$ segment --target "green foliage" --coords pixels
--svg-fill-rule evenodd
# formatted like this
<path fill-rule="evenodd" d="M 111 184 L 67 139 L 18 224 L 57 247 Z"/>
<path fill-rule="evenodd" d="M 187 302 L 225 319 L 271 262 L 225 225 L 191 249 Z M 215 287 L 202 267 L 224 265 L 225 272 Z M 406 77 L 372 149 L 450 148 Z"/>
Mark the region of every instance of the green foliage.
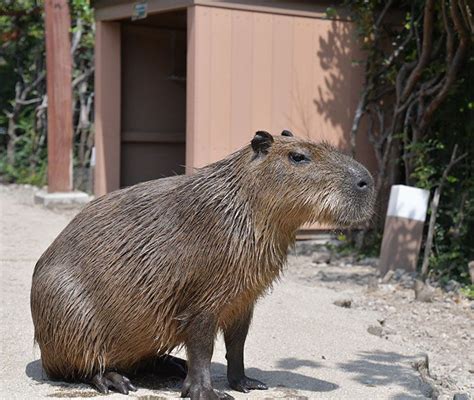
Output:
<path fill-rule="evenodd" d="M 46 117 L 47 105 L 46 98 L 44 17 L 43 0 L 4 0 L 0 5 L 0 80 L 0 132 L 5 134 L 0 135 L 0 176 L 3 181 L 44 185 L 46 181 L 47 142 L 46 137 L 47 124 Z M 88 99 L 93 99 L 93 51 L 95 34 L 93 12 L 89 0 L 70 0 L 70 8 L 72 25 L 71 38 L 74 47 L 73 60 L 73 97 L 74 154 L 74 164 L 82 168 L 87 167 L 88 159 L 84 159 L 84 154 L 90 154 L 84 146 L 92 146 L 93 140 L 86 140 L 92 133 L 92 106 L 86 114 L 89 120 L 84 123 L 84 119 L 80 121 L 81 109 Z M 19 102 L 18 95 L 24 92 L 27 96 Z"/>
<path fill-rule="evenodd" d="M 453 168 L 447 178 L 442 191 L 435 230 L 433 250 L 430 261 L 431 276 L 444 282 L 453 278 L 465 283 L 469 280 L 467 263 L 474 259 L 474 168 L 472 161 L 474 154 L 474 71 L 473 41 L 472 39 L 467 60 L 462 66 L 448 95 L 434 115 L 427 130 L 415 136 L 418 125 L 406 121 L 415 120 L 423 112 L 434 95 L 426 95 L 422 106 L 403 119 L 393 138 L 400 151 L 398 160 L 391 160 L 398 170 L 393 174 L 398 177 L 395 183 L 404 183 L 433 191 L 439 184 L 443 172 L 449 162 L 454 145 L 459 145 L 458 155 L 468 152 L 468 156 Z M 426 2 L 421 0 L 395 2 L 389 14 L 390 24 L 377 25 L 379 14 L 388 3 L 381 0 L 357 0 L 344 3 L 351 9 L 361 44 L 367 55 L 366 78 L 369 99 L 381 99 L 373 102 L 393 115 L 394 94 L 397 80 L 407 76 L 399 73 L 401 69 L 418 62 L 420 56 L 423 25 L 423 12 Z M 436 2 L 433 30 L 433 53 L 427 66 L 423 69 L 418 87 L 428 82 L 442 82 L 447 71 L 446 36 L 442 15 L 443 2 Z M 367 253 L 377 253 L 379 249 L 382 225 L 367 236 L 360 251 Z M 392 97 L 384 97 L 379 94 L 385 89 Z M 445 1 L 445 9 L 449 10 L 450 3 Z M 392 58 L 394 49 L 397 49 L 397 56 Z M 460 39 L 455 32 L 454 41 Z"/>
<path fill-rule="evenodd" d="M 350 232 L 350 235 L 339 233 L 336 238 L 338 242 L 336 245 L 327 245 L 328 248 L 337 253 L 343 256 L 351 255 L 355 254 L 357 259 L 370 258 L 379 256 L 379 251 L 382 238 L 382 234 L 378 232 L 372 232 L 370 235 L 366 236 L 362 247 L 356 245 L 358 235 L 363 234 L 360 232 Z"/>
<path fill-rule="evenodd" d="M 450 160 L 452 149 L 456 143 L 459 147 L 458 155 L 468 152 L 468 156 L 451 170 L 442 192 L 435 231 L 435 243 L 430 263 L 433 276 L 444 281 L 454 278 L 465 283 L 469 283 L 468 262 L 474 259 L 474 243 L 472 239 L 474 235 L 474 165 L 471 160 L 474 153 L 474 111 L 470 105 L 474 99 L 474 76 L 470 71 L 474 70 L 474 57 L 471 57 L 464 69 L 458 84 L 437 115 L 432 128 L 431 136 L 419 144 L 418 148 L 414 149 L 417 162 L 413 177 L 417 186 L 430 189 L 438 185 L 443 171 Z"/>
<path fill-rule="evenodd" d="M 461 293 L 469 299 L 472 300 L 474 300 L 474 284 L 472 284 L 470 285 L 465 286 L 467 287 L 461 288 Z"/>

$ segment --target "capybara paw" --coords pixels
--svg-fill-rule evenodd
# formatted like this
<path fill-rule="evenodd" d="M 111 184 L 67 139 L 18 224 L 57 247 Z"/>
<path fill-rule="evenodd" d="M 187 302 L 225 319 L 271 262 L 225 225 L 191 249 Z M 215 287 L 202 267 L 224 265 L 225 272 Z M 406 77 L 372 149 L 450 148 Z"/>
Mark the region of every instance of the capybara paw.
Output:
<path fill-rule="evenodd" d="M 104 374 L 96 374 L 92 379 L 90 383 L 100 392 L 104 394 L 108 394 L 110 389 L 126 395 L 128 395 L 129 391 L 136 391 L 137 389 L 130 381 L 128 378 L 116 372 L 107 372 Z"/>
<path fill-rule="evenodd" d="M 233 400 L 234 398 L 226 393 L 208 388 L 198 385 L 192 385 L 188 387 L 184 386 L 180 397 L 188 397 L 192 400 Z"/>
<path fill-rule="evenodd" d="M 258 380 L 250 378 L 245 376 L 240 379 L 229 379 L 229 384 L 231 388 L 235 390 L 240 392 L 247 393 L 251 390 L 267 390 L 268 386 L 264 383 Z"/>

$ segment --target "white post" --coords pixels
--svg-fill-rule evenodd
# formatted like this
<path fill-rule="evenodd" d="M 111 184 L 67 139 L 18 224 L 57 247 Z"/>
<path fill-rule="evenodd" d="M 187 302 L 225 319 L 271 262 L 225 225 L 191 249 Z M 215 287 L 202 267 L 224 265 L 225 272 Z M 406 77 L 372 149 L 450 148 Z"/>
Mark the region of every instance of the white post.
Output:
<path fill-rule="evenodd" d="M 393 185 L 391 190 L 384 231 L 380 255 L 380 269 L 382 277 L 387 271 L 400 268 L 409 271 L 415 271 L 416 267 L 423 234 L 423 229 L 428 206 L 429 194 L 428 190 L 402 185 Z"/>

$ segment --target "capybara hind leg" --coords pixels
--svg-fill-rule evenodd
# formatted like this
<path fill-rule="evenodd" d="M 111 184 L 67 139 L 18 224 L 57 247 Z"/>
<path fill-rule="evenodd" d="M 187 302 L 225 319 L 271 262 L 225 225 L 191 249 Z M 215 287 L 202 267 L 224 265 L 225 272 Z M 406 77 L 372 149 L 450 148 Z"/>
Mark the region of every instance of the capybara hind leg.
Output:
<path fill-rule="evenodd" d="M 184 382 L 182 390 L 181 397 L 189 397 L 194 400 L 234 399 L 225 393 L 213 390 L 211 383 L 210 367 L 217 327 L 216 318 L 211 315 L 197 317 L 196 320 L 190 323 L 187 329 L 185 342 L 188 358 L 188 373 Z"/>
<path fill-rule="evenodd" d="M 159 376 L 168 378 L 173 377 L 185 379 L 187 375 L 187 365 L 186 361 L 180 358 L 169 355 L 162 355 L 148 358 L 140 362 L 137 369 L 136 368 L 136 373 L 151 373 L 155 374 Z"/>
<path fill-rule="evenodd" d="M 231 388 L 240 392 L 247 393 L 251 390 L 264 390 L 268 389 L 267 385 L 255 379 L 248 378 L 245 374 L 244 365 L 244 347 L 250 324 L 253 312 L 253 306 L 252 306 L 232 324 L 224 329 L 224 336 L 226 347 L 226 356 L 228 364 L 227 373 L 228 381 Z"/>
<path fill-rule="evenodd" d="M 130 381 L 128 378 L 116 372 L 107 372 L 104 374 L 96 374 L 89 383 L 96 388 L 101 393 L 105 394 L 109 393 L 109 389 L 112 389 L 118 392 L 123 394 L 128 395 L 129 391 L 136 391 L 137 389 Z"/>

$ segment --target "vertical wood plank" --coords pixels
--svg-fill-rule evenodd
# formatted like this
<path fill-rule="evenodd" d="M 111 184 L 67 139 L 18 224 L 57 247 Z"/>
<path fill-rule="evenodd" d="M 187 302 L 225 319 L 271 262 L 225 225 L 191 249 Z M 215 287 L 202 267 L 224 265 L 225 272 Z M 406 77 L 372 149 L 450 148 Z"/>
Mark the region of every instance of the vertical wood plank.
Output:
<path fill-rule="evenodd" d="M 121 92 L 121 48 L 120 23 L 96 21 L 95 67 L 95 140 L 96 156 L 95 179 L 95 194 L 99 196 L 119 188 L 120 184 L 120 138 Z"/>
<path fill-rule="evenodd" d="M 71 48 L 69 36 L 70 30 L 70 16 L 68 2 L 64 0 L 45 0 L 45 24 L 48 106 L 47 114 L 48 124 L 48 192 L 67 192 L 73 189 L 72 173 L 72 143 L 73 139 L 72 116 L 72 67 Z"/>
<path fill-rule="evenodd" d="M 273 15 L 273 47 L 272 78 L 273 82 L 272 101 L 272 133 L 279 135 L 283 129 L 291 129 L 292 80 L 293 70 L 292 66 L 293 60 L 293 17 L 280 15 Z"/>
<path fill-rule="evenodd" d="M 230 126 L 231 106 L 230 102 L 231 98 L 231 11 L 217 8 L 213 8 L 211 12 L 211 56 L 210 60 L 211 68 L 211 83 L 210 87 L 211 105 L 210 131 L 211 135 L 209 146 L 211 152 L 210 157 L 212 161 L 216 161 L 226 156 L 230 151 Z"/>
<path fill-rule="evenodd" d="M 210 159 L 209 155 L 210 151 L 209 147 L 211 130 L 210 119 L 211 121 L 211 97 L 210 93 L 211 77 L 211 67 L 210 63 L 211 55 L 211 11 L 208 7 L 194 6 L 194 36 L 195 34 L 194 64 L 194 132 L 189 134 L 194 134 L 194 151 L 192 168 L 202 167 L 209 163 Z"/>
<path fill-rule="evenodd" d="M 309 138 L 314 128 L 313 126 L 316 113 L 313 101 L 312 91 L 313 85 L 313 67 L 316 57 L 315 51 L 313 47 L 313 20 L 307 18 L 295 17 L 293 43 L 294 48 L 293 57 L 292 94 L 292 104 L 291 119 L 292 125 L 297 133 L 302 137 Z"/>
<path fill-rule="evenodd" d="M 186 78 L 186 163 L 185 170 L 186 174 L 192 174 L 195 162 L 195 147 L 196 125 L 195 115 L 196 109 L 196 89 L 195 91 L 196 80 L 196 7 L 187 7 L 187 55 Z"/>
<path fill-rule="evenodd" d="M 334 142 L 334 134 L 331 128 L 327 126 L 327 115 L 329 111 L 326 103 L 329 93 L 327 92 L 326 81 L 331 73 L 331 62 L 328 57 L 326 45 L 328 37 L 328 30 L 330 23 L 329 21 L 314 21 L 313 26 L 313 47 L 315 52 L 316 58 L 313 64 L 313 96 L 316 115 L 314 122 L 313 129 L 311 133 L 311 138 L 316 141 L 326 140 L 330 142 Z"/>
<path fill-rule="evenodd" d="M 232 52 L 231 56 L 232 62 L 231 68 L 232 72 L 231 81 L 231 115 L 230 138 L 230 151 L 233 151 L 247 144 L 251 139 L 253 135 L 252 128 L 252 78 L 253 28 L 253 13 L 245 11 L 233 11 L 232 16 Z"/>
<path fill-rule="evenodd" d="M 252 67 L 252 131 L 263 130 L 271 131 L 272 125 L 272 79 L 272 56 L 273 50 L 272 46 L 273 40 L 273 28 L 272 15 L 268 14 L 253 13 L 253 44 Z"/>

